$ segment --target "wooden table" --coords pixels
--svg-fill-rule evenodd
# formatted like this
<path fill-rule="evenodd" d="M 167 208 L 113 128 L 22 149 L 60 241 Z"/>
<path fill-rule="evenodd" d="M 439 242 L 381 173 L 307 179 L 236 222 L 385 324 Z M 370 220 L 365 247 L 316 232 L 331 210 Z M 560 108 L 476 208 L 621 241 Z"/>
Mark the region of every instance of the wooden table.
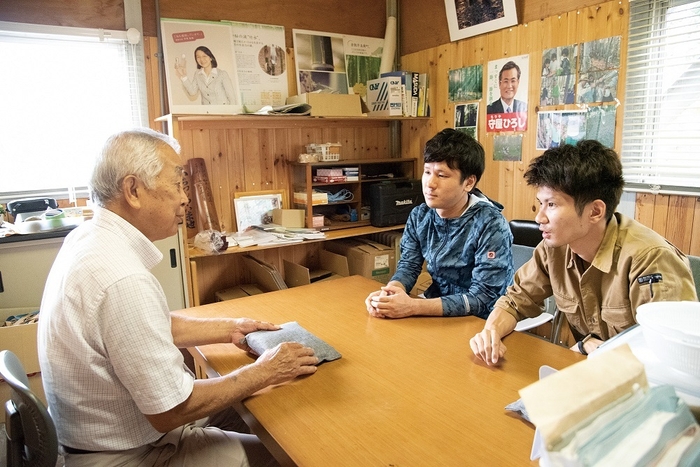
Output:
<path fill-rule="evenodd" d="M 503 364 L 496 368 L 488 367 L 475 358 L 469 347 L 469 339 L 483 327 L 484 321 L 474 317 L 386 320 L 369 317 L 364 305 L 364 298 L 381 284 L 359 276 L 345 278 L 188 309 L 185 313 L 195 316 L 243 316 L 280 323 L 294 321 L 335 347 L 343 356 L 340 360 L 321 364 L 316 374 L 265 390 L 247 399 L 237 407 L 251 427 L 283 465 L 314 466 L 505 466 L 536 465 L 529 458 L 535 427 L 503 409 L 506 405 L 518 399 L 518 389 L 538 380 L 538 368 L 544 364 L 560 369 L 584 358 L 580 355 L 525 333 L 513 333 L 504 340 L 509 349 Z M 223 375 L 253 360 L 233 345 L 217 344 L 191 349 L 198 364 Z"/>

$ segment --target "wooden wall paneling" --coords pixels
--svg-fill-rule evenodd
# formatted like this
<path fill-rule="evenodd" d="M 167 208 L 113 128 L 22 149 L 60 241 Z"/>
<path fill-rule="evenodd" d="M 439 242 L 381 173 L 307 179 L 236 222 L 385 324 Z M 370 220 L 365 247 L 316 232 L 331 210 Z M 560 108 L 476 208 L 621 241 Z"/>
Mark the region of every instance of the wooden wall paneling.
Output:
<path fill-rule="evenodd" d="M 258 153 L 260 160 L 261 177 L 260 184 L 262 190 L 273 190 L 278 188 L 275 184 L 275 172 L 274 136 L 274 130 L 270 129 L 259 129 L 260 140 L 259 138 L 260 145 L 258 151 Z"/>
<path fill-rule="evenodd" d="M 226 254 L 224 255 L 216 255 L 205 257 L 199 257 L 192 262 L 196 263 L 198 295 L 201 304 L 211 303 L 216 301 L 215 292 L 231 287 L 235 284 L 251 283 L 250 276 L 246 276 L 240 255 Z"/>
<path fill-rule="evenodd" d="M 700 197 L 692 197 L 695 201 L 691 233 L 691 241 L 689 249 L 686 253 L 695 256 L 700 256 Z"/>
<path fill-rule="evenodd" d="M 616 105 L 617 107 L 616 113 L 615 142 L 615 149 L 620 155 L 622 144 L 623 110 L 622 103 L 624 103 L 626 86 L 627 55 L 626 51 L 628 47 L 629 36 L 628 32 L 629 28 L 629 3 L 620 1 L 616 3 L 612 2 L 608 4 L 611 7 L 609 13 L 612 27 L 611 32 L 611 36 L 621 35 L 621 42 L 620 46 L 621 54 L 620 59 L 621 63 L 618 75 L 618 92 Z"/>
<path fill-rule="evenodd" d="M 507 209 L 503 214 L 509 219 L 524 219 L 529 220 L 534 218 L 535 190 L 525 183 L 523 176 L 529 164 L 540 152 L 535 150 L 537 129 L 537 112 L 539 104 L 543 42 L 543 21 L 535 21 L 521 25 L 517 29 L 519 46 L 519 55 L 527 54 L 529 63 L 528 84 L 528 131 L 519 134 L 522 136 L 521 151 L 521 161 L 502 163 L 508 171 L 506 175 L 506 180 L 509 184 L 507 191 L 507 198 L 502 203 L 507 200 Z"/>
<path fill-rule="evenodd" d="M 305 150 L 305 145 L 312 143 L 323 143 L 323 128 L 308 128 L 304 127 L 304 138 L 302 144 L 302 148 L 299 149 Z"/>
<path fill-rule="evenodd" d="M 418 158 L 421 162 L 421 168 L 422 166 L 422 154 L 424 146 L 426 140 L 420 135 L 420 131 L 412 121 L 405 121 L 400 123 L 401 143 L 401 157 L 413 157 Z"/>
<path fill-rule="evenodd" d="M 436 133 L 445 128 L 454 128 L 454 109 L 449 105 L 448 98 L 448 82 L 449 70 L 455 68 L 454 64 L 450 60 L 456 47 L 455 43 L 449 43 L 439 46 L 437 50 L 436 65 L 434 73 L 430 77 L 431 96 L 432 101 L 431 106 L 431 115 L 435 120 L 435 131 Z"/>
<path fill-rule="evenodd" d="M 505 29 L 486 34 L 486 56 L 483 63 L 484 68 L 483 83 L 483 96 L 481 100 L 479 120 L 479 139 L 485 150 L 487 163 L 485 172 L 480 183 L 482 191 L 505 206 L 504 213 L 507 219 L 512 217 L 512 203 L 508 195 L 510 182 L 506 182 L 505 178 L 507 174 L 504 167 L 504 163 L 497 163 L 493 161 L 495 133 L 486 132 L 486 123 L 487 107 L 489 103 L 488 94 L 488 64 L 489 60 L 495 60 L 517 55 L 519 51 L 508 50 L 508 39 L 504 33 Z"/>
<path fill-rule="evenodd" d="M 655 196 L 650 193 L 636 193 L 635 200 L 635 219 L 639 222 L 651 228 L 654 222 L 655 208 Z"/>
<path fill-rule="evenodd" d="M 237 180 L 231 177 L 232 167 L 238 166 L 236 158 L 226 157 L 231 146 L 231 139 L 235 138 L 241 131 L 211 130 L 210 133 L 212 165 L 212 170 L 216 171 L 216 175 L 215 180 L 216 186 L 211 188 L 217 190 L 218 194 L 218 205 L 217 205 L 220 223 L 220 227 L 223 232 L 231 232 L 235 230 L 233 203 L 232 201 L 235 193 Z"/>
<path fill-rule="evenodd" d="M 63 0 L 59 2 L 48 0 L 28 0 L 14 1 L 6 0 L 0 2 L 0 20 L 5 21 L 36 24 L 89 28 L 99 28 L 117 30 L 125 30 L 125 25 L 123 0 Z"/>
<path fill-rule="evenodd" d="M 386 20 L 386 6 L 384 1 L 364 0 L 357 1 L 297 0 L 240 0 L 224 2 L 216 0 L 199 0 L 195 2 L 182 0 L 160 0 L 160 17 L 218 21 L 227 20 L 284 25 L 286 46 L 293 46 L 292 33 L 293 28 L 375 37 L 384 37 Z"/>
<path fill-rule="evenodd" d="M 225 218 L 230 231 L 236 230 L 235 206 L 232 201 L 237 193 L 246 191 L 245 184 L 246 177 L 245 170 L 245 162 L 243 144 L 243 129 L 235 128 L 237 129 L 230 129 L 225 131 L 226 137 L 225 153 L 228 159 L 227 174 L 227 178 L 229 182 L 229 199 L 224 201 L 228 207 L 229 217 Z"/>
<path fill-rule="evenodd" d="M 338 141 L 341 145 L 341 159 L 356 159 L 355 154 L 355 136 L 356 132 L 355 128 L 343 126 L 338 128 Z"/>
<path fill-rule="evenodd" d="M 375 127 L 376 128 L 365 129 L 362 133 L 362 150 L 361 159 L 385 158 L 390 156 L 385 146 L 383 151 L 381 153 L 379 148 L 380 142 L 379 129 Z M 386 128 L 382 128 L 382 131 L 386 132 Z"/>
<path fill-rule="evenodd" d="M 293 154 L 290 149 L 288 136 L 289 130 L 277 128 L 279 129 L 273 129 L 271 135 L 273 143 L 272 151 L 273 155 L 273 183 L 274 189 L 279 189 L 284 190 L 288 193 L 287 198 L 289 204 L 291 199 L 289 193 L 289 166 L 288 161 L 294 161 L 298 159 L 298 154 Z M 289 205 L 286 208 L 292 207 Z"/>
<path fill-rule="evenodd" d="M 655 212 L 653 225 L 649 227 L 665 236 L 665 230 L 668 220 L 670 197 L 667 195 L 657 194 L 654 199 L 654 208 Z"/>
<path fill-rule="evenodd" d="M 292 47 L 287 47 L 286 50 L 287 59 L 288 67 L 287 79 L 288 83 L 288 95 L 294 95 L 298 94 L 297 84 L 296 77 L 296 66 L 294 50 Z"/>
<path fill-rule="evenodd" d="M 700 256 L 700 198 L 686 196 L 668 195 L 645 193 L 637 193 L 635 204 L 635 219 L 663 236 L 687 254 Z"/>
<path fill-rule="evenodd" d="M 160 15 L 164 17 L 200 20 L 231 20 L 284 25 L 287 46 L 292 46 L 292 28 L 317 30 L 374 37 L 384 37 L 386 14 L 385 2 L 370 0 L 350 0 L 329 2 L 325 0 L 295 0 L 282 3 L 278 0 L 237 0 L 233 6 L 230 2 L 217 2 L 213 0 L 200 0 L 196 2 L 181 0 L 159 0 Z M 123 0 L 64 0 L 60 2 L 45 0 L 9 1 L 0 2 L 0 20 L 8 21 L 80 27 L 114 29 L 119 30 L 124 28 Z M 449 42 L 444 0 L 400 0 L 401 50 L 405 53 L 412 53 Z M 595 4 L 597 0 L 567 0 L 556 2 L 548 0 L 517 0 L 519 22 L 524 23 L 587 5 Z M 154 0 L 142 0 L 144 36 L 156 37 L 157 21 Z"/>
<path fill-rule="evenodd" d="M 449 43 L 450 39 L 444 0 L 435 0 L 431 1 L 421 0 L 400 0 L 400 16 L 399 20 L 401 32 L 400 41 L 401 54 L 410 54 L 435 47 L 439 44 Z"/>
<path fill-rule="evenodd" d="M 686 252 L 690 251 L 693 220 L 696 199 L 694 197 L 673 195 L 669 197 L 669 212 L 672 213 L 669 217 L 666 226 L 666 233 L 665 237 L 682 251 Z"/>
<path fill-rule="evenodd" d="M 528 131 L 521 133 L 513 133 L 522 137 L 521 146 L 521 162 L 495 162 L 502 166 L 501 171 L 503 175 L 505 199 L 508 201 L 504 215 L 508 218 L 512 219 L 516 212 L 523 212 L 523 205 L 528 208 L 532 203 L 532 199 L 522 195 L 517 191 L 517 187 L 521 186 L 523 172 L 519 169 L 523 164 L 523 158 L 528 164 L 532 157 L 532 149 L 536 146 L 533 137 L 536 133 L 537 116 L 536 111 L 536 105 L 539 94 L 540 67 L 534 64 L 538 61 L 537 56 L 541 46 L 537 43 L 537 39 L 532 33 L 528 25 L 524 24 L 504 31 L 506 38 L 506 47 L 504 51 L 508 56 L 527 55 L 529 64 L 528 75 Z M 520 218 L 529 218 L 521 214 Z"/>
<path fill-rule="evenodd" d="M 259 131 L 247 129 L 242 132 L 242 146 L 243 152 L 241 155 L 244 161 L 244 174 L 245 178 L 244 191 L 248 192 L 261 191 L 267 189 L 261 184 L 262 176 L 262 161 L 258 154 L 261 145 Z"/>
<path fill-rule="evenodd" d="M 144 56 L 146 72 L 146 81 L 147 91 L 146 96 L 148 103 L 148 124 L 150 128 L 158 131 L 162 130 L 162 124 L 154 120 L 165 113 L 161 107 L 160 96 L 159 61 L 156 56 L 158 49 L 157 38 L 153 37 L 144 37 Z"/>
<path fill-rule="evenodd" d="M 200 158 L 204 159 L 208 178 L 218 217 L 220 224 L 222 221 L 221 196 L 219 185 L 219 181 L 222 177 L 217 167 L 215 169 L 211 146 L 210 136 L 210 131 L 206 129 L 198 129 L 200 130 L 191 131 L 190 135 L 192 143 L 192 150 L 189 154 L 189 158 Z M 197 227 L 199 230 L 199 223 Z"/>
<path fill-rule="evenodd" d="M 439 76 L 438 72 L 440 65 L 440 49 L 437 50 L 429 54 L 427 62 L 428 70 L 420 70 L 427 73 L 428 73 L 429 82 L 428 97 L 429 114 L 431 117 L 437 114 L 437 113 L 441 108 L 439 105 L 439 97 L 441 92 L 445 93 L 441 95 L 446 99 L 447 92 L 446 89 L 446 82 L 443 89 L 440 88 L 435 81 L 439 81 L 438 76 Z M 426 139 L 432 138 L 439 130 L 445 127 L 439 125 L 432 119 L 432 124 Z"/>

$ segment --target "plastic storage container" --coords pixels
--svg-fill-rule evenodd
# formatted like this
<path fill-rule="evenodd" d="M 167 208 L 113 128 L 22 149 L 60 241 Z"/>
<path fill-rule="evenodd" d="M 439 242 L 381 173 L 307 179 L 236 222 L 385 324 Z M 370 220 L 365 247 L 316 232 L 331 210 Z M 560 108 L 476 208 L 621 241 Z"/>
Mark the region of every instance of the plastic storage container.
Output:
<path fill-rule="evenodd" d="M 662 362 L 675 369 L 700 378 L 700 302 L 680 301 L 672 301 L 670 302 L 654 302 L 641 305 L 637 310 L 637 320 L 641 327 L 646 341 L 649 347 Z"/>

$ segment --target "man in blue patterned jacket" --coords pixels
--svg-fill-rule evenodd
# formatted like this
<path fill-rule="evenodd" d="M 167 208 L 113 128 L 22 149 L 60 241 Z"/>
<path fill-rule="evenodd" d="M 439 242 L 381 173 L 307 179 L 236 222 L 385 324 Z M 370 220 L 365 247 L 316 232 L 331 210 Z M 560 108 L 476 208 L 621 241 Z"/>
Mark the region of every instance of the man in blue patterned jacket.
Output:
<path fill-rule="evenodd" d="M 425 203 L 413 209 L 407 221 L 401 243 L 401 253 L 396 272 L 387 285 L 369 295 L 365 301 L 369 314 L 382 318 L 400 318 L 417 315 L 430 316 L 456 316 L 473 315 L 486 318 L 495 302 L 511 283 L 514 272 L 511 253 L 512 237 L 507 223 L 501 212 L 503 206 L 489 199 L 475 187 L 485 169 L 485 156 L 483 148 L 476 140 L 464 133 L 449 128 L 441 131 L 425 144 L 422 184 Z M 433 282 L 424 293 L 425 299 L 408 296 L 421 272 L 424 260 Z"/>

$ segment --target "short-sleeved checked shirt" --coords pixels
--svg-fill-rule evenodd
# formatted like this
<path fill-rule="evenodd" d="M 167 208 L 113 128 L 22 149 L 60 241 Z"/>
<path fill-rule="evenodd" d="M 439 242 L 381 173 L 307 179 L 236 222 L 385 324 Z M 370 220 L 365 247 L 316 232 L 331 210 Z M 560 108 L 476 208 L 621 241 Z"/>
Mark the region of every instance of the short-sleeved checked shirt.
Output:
<path fill-rule="evenodd" d="M 162 259 L 162 254 L 146 237 L 124 219 L 105 209 L 99 209 L 93 219 L 78 227 L 67 236 L 48 277 L 41 306 L 38 345 L 44 387 L 50 410 L 56 424 L 60 443 L 75 448 L 96 451 L 131 449 L 155 441 L 163 435 L 152 427 L 143 414 L 163 413 L 186 400 L 192 392 L 194 381 L 184 366 L 182 354 L 173 342 L 168 306 L 161 286 L 149 270 Z"/>

